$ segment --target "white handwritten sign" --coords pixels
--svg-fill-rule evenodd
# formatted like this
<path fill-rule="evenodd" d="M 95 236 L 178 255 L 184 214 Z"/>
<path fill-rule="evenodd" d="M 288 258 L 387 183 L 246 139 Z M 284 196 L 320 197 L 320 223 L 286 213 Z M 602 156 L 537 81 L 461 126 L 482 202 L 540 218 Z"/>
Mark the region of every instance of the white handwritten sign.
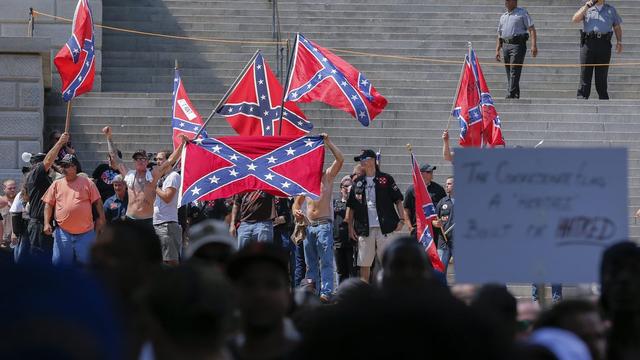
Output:
<path fill-rule="evenodd" d="M 601 255 L 606 246 L 628 237 L 627 156 L 626 149 L 594 149 L 558 148 L 554 149 L 497 149 L 493 150 L 467 149 L 456 150 L 455 164 L 455 231 L 453 242 L 456 276 L 457 282 L 521 282 L 574 283 L 597 282 Z"/>

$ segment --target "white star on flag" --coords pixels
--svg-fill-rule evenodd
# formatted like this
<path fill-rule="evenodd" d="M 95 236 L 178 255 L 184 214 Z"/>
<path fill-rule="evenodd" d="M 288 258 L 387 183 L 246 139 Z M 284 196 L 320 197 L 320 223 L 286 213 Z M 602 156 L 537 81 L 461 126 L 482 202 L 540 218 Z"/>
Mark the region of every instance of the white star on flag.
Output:
<path fill-rule="evenodd" d="M 220 146 L 216 144 L 213 148 L 212 146 L 212 151 L 215 153 L 219 153 L 221 148 Z"/>
<path fill-rule="evenodd" d="M 193 130 L 196 131 L 198 131 L 198 127 L 196 126 L 194 126 Z"/>
<path fill-rule="evenodd" d="M 336 74 L 337 72 L 337 70 L 333 69 L 331 71 L 332 74 Z"/>
<path fill-rule="evenodd" d="M 367 115 L 363 112 L 360 112 L 359 115 L 360 117 L 364 117 Z"/>
<path fill-rule="evenodd" d="M 203 140 L 202 138 L 199 138 L 194 140 L 198 145 L 202 145 L 201 144 Z"/>
<path fill-rule="evenodd" d="M 352 100 L 356 100 L 357 99 L 357 95 L 352 95 L 351 98 Z"/>
<path fill-rule="evenodd" d="M 267 157 L 268 163 L 275 163 L 277 159 L 278 158 L 276 158 L 272 156 L 271 155 L 268 159 Z"/>
<path fill-rule="evenodd" d="M 305 142 L 305 147 L 312 147 L 313 145 L 313 141 L 310 139 L 306 139 Z"/>
<path fill-rule="evenodd" d="M 307 84 L 307 88 L 309 89 L 313 86 L 311 84 Z"/>
<path fill-rule="evenodd" d="M 283 116 L 286 116 L 284 117 L 288 116 L 288 112 L 284 111 L 286 112 L 283 112 Z"/>
<path fill-rule="evenodd" d="M 294 97 L 297 97 L 298 96 L 297 92 L 292 92 L 292 94 L 290 94 Z"/>
<path fill-rule="evenodd" d="M 232 111 L 232 107 L 229 107 L 228 112 L 231 113 L 232 113 L 233 109 Z"/>
<path fill-rule="evenodd" d="M 263 67 L 261 65 L 257 65 L 257 69 L 261 69 Z"/>
<path fill-rule="evenodd" d="M 239 173 L 234 170 L 236 169 L 231 169 L 233 170 L 230 170 L 229 174 L 232 176 L 237 177 L 238 174 Z"/>
<path fill-rule="evenodd" d="M 179 126 L 182 127 L 186 126 L 185 125 L 184 122 L 181 122 Z"/>
<path fill-rule="evenodd" d="M 368 81 L 367 80 L 363 80 L 362 82 L 361 80 L 361 84 L 366 86 L 368 83 Z"/>
<path fill-rule="evenodd" d="M 233 153 L 231 157 L 230 155 L 230 159 L 235 161 L 239 158 L 234 154 Z"/>
<path fill-rule="evenodd" d="M 297 123 L 300 127 L 301 125 L 302 127 L 303 123 L 302 121 L 298 121 Z"/>
<path fill-rule="evenodd" d="M 211 183 L 213 183 L 218 184 L 218 181 L 221 179 L 219 178 L 214 175 L 215 176 L 213 176 L 210 178 L 209 179 Z"/>
<path fill-rule="evenodd" d="M 199 193 L 201 189 L 196 186 L 195 188 L 191 190 L 193 196 L 194 195 L 199 195 Z"/>
<path fill-rule="evenodd" d="M 265 110 L 263 113 L 266 117 L 269 113 L 269 112 Z"/>
<path fill-rule="evenodd" d="M 249 110 L 249 112 L 253 112 L 254 108 L 252 107 L 250 107 Z"/>
<path fill-rule="evenodd" d="M 286 149 L 287 155 L 292 156 L 293 156 L 296 150 L 292 149 L 292 147 L 289 147 L 289 149 Z"/>
<path fill-rule="evenodd" d="M 80 76 L 82 75 L 78 76 L 78 80 L 82 80 L 82 76 Z"/>
<path fill-rule="evenodd" d="M 265 174 L 265 179 L 267 180 L 271 180 L 273 179 L 273 175 L 270 173 L 266 175 Z"/>
<path fill-rule="evenodd" d="M 266 96 L 264 95 L 262 95 L 261 98 L 261 100 L 266 100 Z"/>
<path fill-rule="evenodd" d="M 255 171 L 257 167 L 257 166 L 252 163 L 248 165 L 247 166 L 248 170 L 253 171 Z"/>
<path fill-rule="evenodd" d="M 323 62 L 327 62 L 328 60 L 326 57 L 322 59 Z"/>
<path fill-rule="evenodd" d="M 264 81 L 263 80 L 259 80 L 258 83 L 258 84 L 262 85 Z"/>
<path fill-rule="evenodd" d="M 270 130 L 270 126 L 268 126 L 267 125 L 266 130 Z"/>
<path fill-rule="evenodd" d="M 282 188 L 288 188 L 290 185 L 290 183 L 286 181 L 283 183 L 280 184 L 284 187 Z"/>
<path fill-rule="evenodd" d="M 343 81 L 341 83 L 342 86 L 346 86 L 347 84 L 347 82 Z"/>

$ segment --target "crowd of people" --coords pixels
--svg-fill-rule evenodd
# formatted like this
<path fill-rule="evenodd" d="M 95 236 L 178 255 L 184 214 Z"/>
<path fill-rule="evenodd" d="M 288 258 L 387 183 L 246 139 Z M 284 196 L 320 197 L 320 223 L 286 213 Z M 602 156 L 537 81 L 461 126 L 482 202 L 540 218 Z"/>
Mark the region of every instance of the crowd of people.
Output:
<path fill-rule="evenodd" d="M 108 148 L 107 162 L 98 166 L 90 177 L 83 170 L 67 133 L 54 132 L 48 153 L 31 154 L 21 187 L 13 180 L 4 180 L 0 208 L 3 220 L 2 271 L 7 282 L 0 307 L 4 324 L 0 331 L 0 352 L 3 358 L 207 359 L 370 358 L 532 359 L 640 359 L 640 247 L 630 242 L 616 244 L 604 253 L 601 269 L 601 297 L 560 301 L 554 285 L 554 306 L 544 311 L 536 301 L 517 301 L 504 285 L 447 285 L 446 268 L 454 254 L 454 177 L 447 177 L 444 188 L 432 179 L 436 167 L 426 163 L 419 169 L 437 211 L 433 235 L 446 272 L 434 270 L 422 245 L 416 239 L 415 191 L 410 186 L 403 195 L 390 174 L 382 172 L 377 152 L 364 149 L 356 158 L 352 173 L 337 180 L 346 158 L 326 134 L 321 134 L 334 160 L 322 173 L 320 198 L 279 198 L 260 190 L 230 197 L 178 207 L 180 176 L 173 168 L 183 148 L 150 154 L 143 150 L 134 151 L 131 170 L 124 162 L 108 126 L 103 129 Z M 452 160 L 446 131 L 443 135 L 443 154 Z"/>

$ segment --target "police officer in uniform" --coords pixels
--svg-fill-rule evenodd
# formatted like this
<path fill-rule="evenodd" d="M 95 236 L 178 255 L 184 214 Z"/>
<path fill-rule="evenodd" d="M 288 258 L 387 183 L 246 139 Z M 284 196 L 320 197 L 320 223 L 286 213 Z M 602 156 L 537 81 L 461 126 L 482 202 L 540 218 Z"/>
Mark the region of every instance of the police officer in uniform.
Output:
<path fill-rule="evenodd" d="M 609 64 L 611 57 L 611 41 L 614 31 L 617 39 L 616 48 L 617 53 L 621 53 L 623 48 L 622 43 L 622 20 L 614 7 L 608 4 L 603 0 L 589 0 L 575 13 L 572 19 L 573 23 L 583 22 L 583 30 L 581 30 L 581 41 L 580 64 Z M 595 79 L 596 89 L 601 100 L 609 100 L 607 89 L 608 66 L 581 66 L 580 85 L 577 92 L 577 99 L 588 99 L 590 95 L 592 78 L 595 69 Z"/>
<path fill-rule="evenodd" d="M 502 56 L 504 60 L 507 76 L 507 99 L 518 99 L 520 95 L 519 83 L 522 69 L 522 66 L 511 66 L 511 64 L 523 64 L 527 48 L 526 43 L 531 35 L 531 53 L 533 57 L 537 57 L 537 36 L 533 21 L 527 11 L 523 8 L 517 7 L 517 0 L 505 0 L 505 6 L 507 11 L 501 16 L 498 27 L 498 34 L 496 48 L 496 59 L 499 63 Z"/>

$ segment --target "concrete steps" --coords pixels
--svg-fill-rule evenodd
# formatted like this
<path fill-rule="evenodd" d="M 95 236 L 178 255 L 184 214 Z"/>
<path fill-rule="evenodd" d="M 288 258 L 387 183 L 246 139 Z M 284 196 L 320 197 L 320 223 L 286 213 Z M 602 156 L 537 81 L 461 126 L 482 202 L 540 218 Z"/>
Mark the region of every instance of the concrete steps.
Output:
<path fill-rule="evenodd" d="M 504 10 L 501 3 L 488 0 L 469 0 L 462 3 L 451 0 L 343 0 L 320 2 L 313 0 L 279 0 L 282 39 L 291 39 L 298 31 L 327 48 L 357 51 L 377 55 L 400 56 L 395 58 L 336 53 L 362 71 L 389 101 L 387 109 L 366 129 L 347 114 L 319 103 L 301 104 L 302 109 L 315 126 L 315 133 L 327 132 L 350 159 L 364 147 L 382 151 L 383 170 L 393 174 L 402 190 L 411 182 L 408 157 L 404 144 L 411 142 L 419 161 L 437 164 L 436 182 L 444 183 L 444 177 L 452 172 L 452 166 L 441 159 L 441 131 L 446 127 L 467 41 L 472 41 L 481 62 L 503 123 L 503 130 L 509 146 L 531 147 L 544 138 L 544 147 L 601 147 L 624 146 L 629 149 L 629 217 L 632 236 L 640 237 L 640 229 L 631 216 L 640 203 L 640 118 L 640 76 L 637 66 L 611 67 L 609 73 L 610 102 L 575 100 L 579 70 L 575 67 L 526 67 L 521 80 L 522 100 L 503 100 L 506 80 L 503 66 L 494 61 L 496 29 L 499 16 Z M 91 168 L 104 159 L 107 147 L 99 130 L 107 123 L 114 127 L 114 137 L 128 159 L 133 150 L 142 147 L 154 152 L 170 145 L 171 95 L 174 59 L 179 61 L 183 80 L 195 107 L 206 117 L 257 48 L 261 48 L 272 69 L 276 69 L 276 45 L 265 45 L 188 41 L 134 35 L 103 30 L 102 93 L 87 94 L 74 101 L 71 133 L 84 167 Z M 106 25 L 174 35 L 212 39 L 258 40 L 272 41 L 272 3 L 262 0 L 111 0 L 103 4 L 103 21 Z M 526 5 L 535 22 L 539 36 L 539 57 L 525 59 L 529 65 L 576 64 L 579 58 L 578 27 L 569 21 L 578 6 L 575 0 L 539 0 Z M 612 56 L 613 63 L 636 62 L 640 57 L 640 11 L 635 0 L 621 0 L 614 3 L 624 20 L 624 52 Z M 64 123 L 65 108 L 54 95 L 47 99 L 48 128 L 61 128 Z M 222 118 L 216 116 L 207 129 L 214 136 L 233 135 L 233 131 Z M 530 297 L 530 288 L 523 284 L 510 287 L 520 297 Z M 450 123 L 452 144 L 457 136 L 457 122 Z M 342 173 L 351 173 L 353 162 L 347 161 Z M 451 61 L 445 64 L 434 62 L 430 59 Z"/>

